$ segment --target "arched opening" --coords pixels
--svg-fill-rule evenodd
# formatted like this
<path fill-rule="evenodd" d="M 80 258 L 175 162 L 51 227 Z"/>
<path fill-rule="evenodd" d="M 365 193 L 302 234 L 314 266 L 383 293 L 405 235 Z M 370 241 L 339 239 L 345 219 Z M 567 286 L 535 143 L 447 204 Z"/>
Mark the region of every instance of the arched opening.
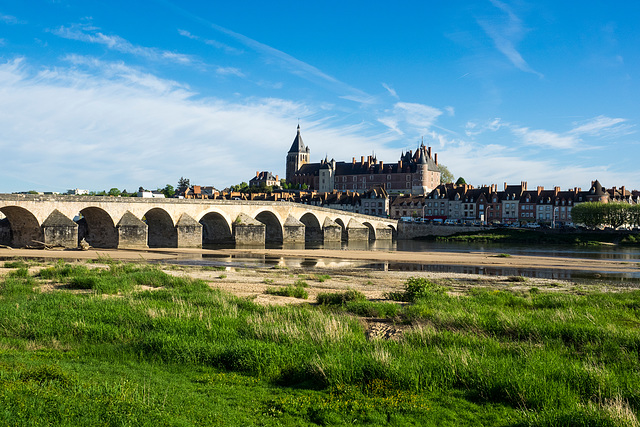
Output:
<path fill-rule="evenodd" d="M 0 244 L 5 244 L 14 247 L 22 247 L 32 245 L 34 241 L 43 242 L 43 237 L 42 230 L 35 216 L 29 211 L 23 208 L 15 206 L 8 206 L 0 209 L 5 218 L 0 221 Z"/>
<path fill-rule="evenodd" d="M 148 227 L 148 246 L 151 248 L 173 248 L 177 247 L 177 231 L 169 214 L 164 209 L 158 208 L 154 208 L 145 213 L 143 219 L 146 223 Z"/>
<path fill-rule="evenodd" d="M 375 228 L 368 222 L 364 222 L 363 225 L 367 227 L 369 232 L 368 233 L 368 239 L 369 241 L 373 241 L 376 240 L 376 235 Z"/>
<path fill-rule="evenodd" d="M 116 248 L 118 245 L 118 233 L 113 221 L 109 214 L 101 208 L 93 207 L 89 207 L 80 211 L 80 219 L 77 221 L 78 225 L 78 237 L 80 242 L 84 238 L 90 246 L 98 248 Z"/>
<path fill-rule="evenodd" d="M 390 225 L 387 227 L 391 229 L 392 237 L 392 241 L 396 241 L 397 239 L 397 232 L 396 228 L 392 225 Z"/>
<path fill-rule="evenodd" d="M 344 242 L 348 240 L 348 238 L 346 226 L 342 220 L 343 219 L 338 218 L 334 221 L 339 225 L 340 225 L 342 230 L 341 239 Z"/>
<path fill-rule="evenodd" d="M 322 228 L 316 216 L 309 212 L 303 215 L 300 220 L 305 226 L 305 242 L 323 242 L 323 235 Z"/>
<path fill-rule="evenodd" d="M 258 214 L 255 218 L 257 220 L 264 224 L 265 224 L 265 243 L 272 243 L 281 244 L 283 241 L 283 229 L 281 224 L 279 220 L 276 215 L 271 212 L 267 211 L 263 211 Z"/>
<path fill-rule="evenodd" d="M 210 212 L 202 217 L 199 222 L 203 225 L 202 234 L 202 244 L 210 244 L 233 243 L 233 239 L 231 229 L 225 218 L 220 213 Z"/>

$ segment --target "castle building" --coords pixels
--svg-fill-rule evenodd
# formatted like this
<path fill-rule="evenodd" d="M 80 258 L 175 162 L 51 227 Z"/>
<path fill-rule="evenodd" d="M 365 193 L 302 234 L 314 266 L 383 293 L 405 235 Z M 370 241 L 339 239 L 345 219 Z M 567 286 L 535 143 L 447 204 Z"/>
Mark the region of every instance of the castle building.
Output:
<path fill-rule="evenodd" d="M 308 164 L 310 159 L 310 148 L 305 146 L 301 137 L 300 127 L 298 124 L 297 130 L 297 134 L 287 155 L 286 164 L 286 181 L 291 183 L 295 174 L 304 164 Z"/>
<path fill-rule="evenodd" d="M 289 183 L 302 185 L 306 184 L 309 189 L 321 192 L 344 191 L 355 191 L 362 192 L 377 187 L 383 188 L 388 194 L 427 194 L 439 185 L 441 172 L 438 167 L 437 153 L 432 155 L 431 147 L 425 147 L 423 143 L 415 152 L 411 151 L 402 154 L 398 163 L 388 164 L 377 160 L 376 156 L 361 156 L 359 163 L 354 156 L 351 162 L 338 162 L 333 159 L 326 158 L 318 163 L 309 163 L 310 148 L 302 143 L 299 125 L 297 135 L 287 155 L 286 170 L 286 178 Z"/>

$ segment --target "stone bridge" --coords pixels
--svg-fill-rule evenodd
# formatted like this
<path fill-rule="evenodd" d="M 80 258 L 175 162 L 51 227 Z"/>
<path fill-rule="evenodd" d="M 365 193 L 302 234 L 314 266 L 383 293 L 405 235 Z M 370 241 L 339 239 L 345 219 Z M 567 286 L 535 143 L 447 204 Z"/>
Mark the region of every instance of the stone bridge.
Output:
<path fill-rule="evenodd" d="M 397 221 L 366 215 L 288 202 L 175 199 L 158 199 L 80 196 L 0 194 L 0 244 L 18 247 L 32 245 L 34 241 L 56 246 L 76 247 L 83 238 L 92 246 L 97 248 L 200 247 L 204 244 L 229 243 L 256 245 L 275 243 L 331 242 L 394 239 L 397 231 Z"/>

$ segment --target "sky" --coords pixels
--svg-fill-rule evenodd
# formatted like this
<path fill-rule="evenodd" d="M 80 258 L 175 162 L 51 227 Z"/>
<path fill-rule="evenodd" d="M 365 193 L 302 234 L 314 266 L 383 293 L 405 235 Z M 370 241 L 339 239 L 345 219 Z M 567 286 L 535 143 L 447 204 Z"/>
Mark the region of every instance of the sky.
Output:
<path fill-rule="evenodd" d="M 191 183 L 222 188 L 249 180 L 260 170 L 284 177 L 286 156 L 299 126 L 314 163 L 326 158 L 344 162 L 372 154 L 386 163 L 397 163 L 402 153 L 425 143 L 438 153 L 438 161 L 473 186 L 527 182 L 529 187 L 589 188 L 595 178 L 605 186 L 640 190 L 639 76 L 640 68 L 640 6 L 639 2 L 463 0 L 451 1 L 293 1 L 93 0 L 0 0 L 0 192 L 128 189 L 157 189 L 187 177 Z"/>

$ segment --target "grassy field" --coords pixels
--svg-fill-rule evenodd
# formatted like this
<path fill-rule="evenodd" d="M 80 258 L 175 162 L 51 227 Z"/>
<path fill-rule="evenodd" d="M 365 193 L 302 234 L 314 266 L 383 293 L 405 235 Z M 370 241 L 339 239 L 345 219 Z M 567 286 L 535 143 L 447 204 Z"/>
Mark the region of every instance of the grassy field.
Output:
<path fill-rule="evenodd" d="M 303 425 L 479 426 L 637 426 L 640 407 L 640 292 L 635 290 L 558 292 L 551 289 L 471 287 L 466 292 L 451 292 L 446 285 L 417 277 L 407 280 L 402 291 L 389 292 L 385 301 L 371 301 L 358 291 L 324 293 L 301 305 L 265 306 L 211 288 L 206 281 L 166 274 L 159 267 L 140 264 L 35 264 L 19 260 L 5 263 L 0 282 L 0 425 L 152 425 L 297 426 Z M 389 340 L 369 337 L 362 317 L 376 317 L 402 328 L 403 333 Z M 304 299 L 305 282 L 276 291 Z"/>

